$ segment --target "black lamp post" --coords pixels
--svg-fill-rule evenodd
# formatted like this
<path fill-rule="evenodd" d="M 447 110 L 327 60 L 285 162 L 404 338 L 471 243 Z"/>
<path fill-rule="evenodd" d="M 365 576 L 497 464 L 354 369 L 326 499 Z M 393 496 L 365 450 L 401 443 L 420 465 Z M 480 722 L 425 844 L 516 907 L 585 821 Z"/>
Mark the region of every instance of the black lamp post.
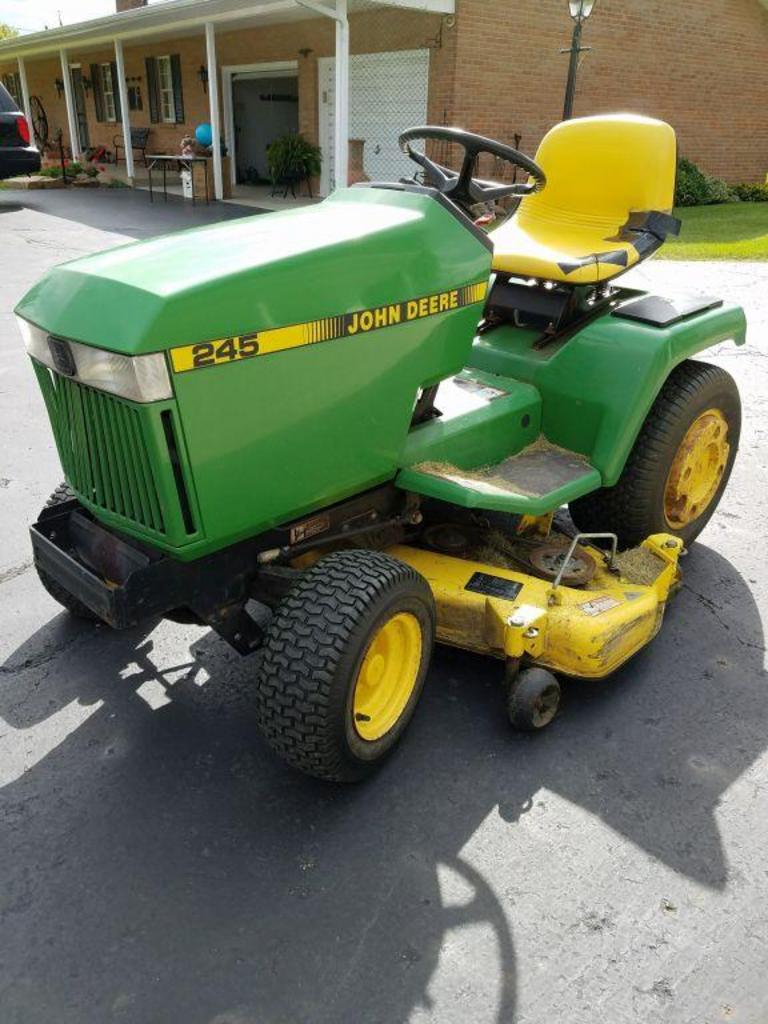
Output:
<path fill-rule="evenodd" d="M 581 41 L 583 24 L 592 12 L 597 0 L 568 0 L 570 14 L 574 22 L 572 41 L 570 49 L 561 52 L 570 52 L 570 58 L 563 117 L 563 121 L 572 118 L 576 84 L 576 79 L 579 63 L 580 54 L 592 48 L 590 47 L 581 47 Z"/>

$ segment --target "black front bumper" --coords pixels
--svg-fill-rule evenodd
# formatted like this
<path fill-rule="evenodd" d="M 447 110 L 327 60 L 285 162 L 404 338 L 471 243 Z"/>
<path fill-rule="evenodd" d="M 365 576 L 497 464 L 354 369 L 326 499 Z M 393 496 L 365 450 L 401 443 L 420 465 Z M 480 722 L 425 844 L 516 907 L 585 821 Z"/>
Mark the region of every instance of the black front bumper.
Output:
<path fill-rule="evenodd" d="M 72 501 L 44 511 L 30 530 L 35 563 L 39 570 L 51 577 L 114 628 L 129 628 L 146 618 L 161 614 L 186 602 L 182 597 L 185 564 L 138 547 L 104 528 L 85 515 L 77 502 Z"/>
<path fill-rule="evenodd" d="M 38 569 L 56 581 L 109 625 L 117 629 L 129 628 L 143 621 L 182 609 L 190 609 L 201 621 L 209 624 L 243 654 L 258 647 L 261 637 L 249 617 L 244 617 L 243 609 L 251 594 L 258 569 L 254 544 L 240 544 L 192 562 L 183 562 L 106 529 L 87 515 L 76 500 L 46 509 L 30 530 L 35 563 Z"/>
<path fill-rule="evenodd" d="M 153 547 L 101 525 L 74 499 L 45 508 L 30 531 L 36 566 L 115 629 L 127 629 L 145 620 L 186 610 L 213 629 L 241 653 L 249 653 L 259 647 L 264 634 L 246 609 L 252 600 L 273 608 L 295 584 L 302 571 L 275 560 L 278 555 L 288 562 L 303 552 L 382 529 L 414 523 L 415 519 L 410 499 L 388 483 L 302 518 L 192 561 L 180 561 Z"/>

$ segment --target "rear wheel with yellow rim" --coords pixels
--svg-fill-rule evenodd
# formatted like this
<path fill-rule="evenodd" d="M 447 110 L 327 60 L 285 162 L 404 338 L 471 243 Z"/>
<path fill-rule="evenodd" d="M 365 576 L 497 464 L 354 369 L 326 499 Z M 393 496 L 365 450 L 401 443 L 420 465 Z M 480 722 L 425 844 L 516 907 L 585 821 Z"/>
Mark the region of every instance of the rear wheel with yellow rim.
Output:
<path fill-rule="evenodd" d="M 737 385 L 725 370 L 706 363 L 689 360 L 674 369 L 665 383 L 645 422 L 619 480 L 614 487 L 602 489 L 570 503 L 571 515 L 580 531 L 616 531 L 622 548 L 640 544 L 650 534 L 664 532 L 678 536 L 688 545 L 699 535 L 717 508 L 727 485 L 738 448 L 741 425 L 741 408 Z"/>
<path fill-rule="evenodd" d="M 730 446 L 729 439 L 729 425 L 723 410 L 714 406 L 700 414 L 691 424 L 677 449 L 667 478 L 664 495 L 666 522 L 670 529 L 679 530 L 695 521 L 701 513 L 709 508 L 718 490 L 721 480 L 729 461 Z"/>
<path fill-rule="evenodd" d="M 413 715 L 428 670 L 435 633 L 434 599 L 427 583 L 414 569 L 384 553 L 365 550 L 351 550 L 332 553 L 309 569 L 277 609 L 266 638 L 257 700 L 261 729 L 273 748 L 291 765 L 311 775 L 333 781 L 357 781 L 374 771 L 392 751 Z"/>

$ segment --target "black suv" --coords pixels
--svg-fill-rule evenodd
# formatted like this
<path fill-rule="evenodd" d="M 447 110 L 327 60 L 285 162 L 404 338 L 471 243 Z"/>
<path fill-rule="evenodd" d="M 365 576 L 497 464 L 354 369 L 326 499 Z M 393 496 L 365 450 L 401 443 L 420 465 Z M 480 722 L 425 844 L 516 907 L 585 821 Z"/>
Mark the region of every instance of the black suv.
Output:
<path fill-rule="evenodd" d="M 23 113 L 18 110 L 18 105 L 5 88 L 0 83 L 0 179 L 11 177 L 17 175 L 34 173 L 40 169 L 41 163 L 40 154 L 31 139 L 30 127 Z"/>

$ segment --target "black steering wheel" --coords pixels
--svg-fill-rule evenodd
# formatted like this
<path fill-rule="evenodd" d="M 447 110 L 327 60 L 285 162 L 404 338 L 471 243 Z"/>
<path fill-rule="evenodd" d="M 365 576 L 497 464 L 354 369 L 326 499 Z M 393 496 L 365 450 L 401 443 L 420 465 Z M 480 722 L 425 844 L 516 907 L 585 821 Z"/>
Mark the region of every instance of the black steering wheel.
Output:
<path fill-rule="evenodd" d="M 512 196 L 522 197 L 542 190 L 546 184 L 546 175 L 534 160 L 515 149 L 497 141 L 456 128 L 440 126 L 421 126 L 408 129 L 399 136 L 400 148 L 415 162 L 424 169 L 430 181 L 441 193 L 455 202 L 466 206 L 493 201 Z M 517 183 L 507 184 L 479 179 L 473 176 L 481 153 L 488 153 L 529 173 L 534 178 L 534 183 Z M 424 139 L 458 144 L 464 149 L 464 155 L 460 171 L 456 172 L 437 163 L 425 155 L 414 150 L 410 143 Z"/>

